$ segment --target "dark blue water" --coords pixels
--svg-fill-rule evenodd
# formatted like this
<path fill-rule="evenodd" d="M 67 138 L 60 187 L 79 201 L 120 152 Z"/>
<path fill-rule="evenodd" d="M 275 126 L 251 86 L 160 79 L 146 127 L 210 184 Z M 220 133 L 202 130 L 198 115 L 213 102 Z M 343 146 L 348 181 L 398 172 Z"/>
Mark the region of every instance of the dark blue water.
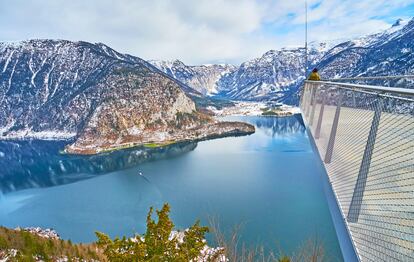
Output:
<path fill-rule="evenodd" d="M 281 249 L 288 253 L 293 252 L 307 239 L 316 237 L 324 241 L 326 252 L 333 258 L 341 257 L 340 251 L 325 197 L 321 181 L 323 170 L 311 146 L 300 117 L 294 116 L 285 118 L 265 117 L 235 117 L 230 119 L 248 121 L 256 126 L 256 133 L 250 136 L 226 138 L 196 143 L 188 143 L 152 150 L 138 148 L 95 156 L 72 156 L 58 154 L 66 142 L 36 141 L 14 141 L 0 142 L 0 186 L 2 193 L 0 197 L 0 224 L 8 227 L 25 226 L 53 227 L 63 238 L 86 242 L 95 240 L 94 231 L 102 231 L 112 235 L 130 235 L 135 232 L 141 233 L 145 231 L 145 218 L 150 206 L 160 207 L 167 201 L 172 207 L 171 215 L 177 228 L 186 228 L 199 218 L 206 225 L 210 217 L 218 219 L 225 232 L 237 224 L 243 224 L 241 238 L 247 245 L 260 244 L 277 251 Z M 142 171 L 143 177 L 137 174 Z"/>

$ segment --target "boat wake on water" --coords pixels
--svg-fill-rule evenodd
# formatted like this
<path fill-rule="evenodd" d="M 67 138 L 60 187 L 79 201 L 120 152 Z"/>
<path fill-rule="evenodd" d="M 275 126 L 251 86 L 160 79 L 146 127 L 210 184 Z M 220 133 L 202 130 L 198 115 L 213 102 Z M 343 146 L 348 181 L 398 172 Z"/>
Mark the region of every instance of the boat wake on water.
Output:
<path fill-rule="evenodd" d="M 146 181 L 151 184 L 151 182 L 145 177 L 141 171 L 139 171 L 138 174 L 140 176 Z"/>

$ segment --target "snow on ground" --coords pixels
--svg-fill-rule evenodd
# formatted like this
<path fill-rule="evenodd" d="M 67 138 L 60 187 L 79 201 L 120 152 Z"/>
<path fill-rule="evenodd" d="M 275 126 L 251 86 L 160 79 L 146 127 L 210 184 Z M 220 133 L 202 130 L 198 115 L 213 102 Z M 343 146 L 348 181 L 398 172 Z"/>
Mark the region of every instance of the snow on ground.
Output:
<path fill-rule="evenodd" d="M 57 232 L 53 229 L 48 228 L 44 229 L 43 229 L 39 227 L 30 227 L 22 228 L 18 227 L 14 230 L 19 231 L 24 231 L 29 232 L 38 236 L 49 239 L 60 239 L 60 237 Z"/>
<path fill-rule="evenodd" d="M 29 129 L 9 132 L 5 135 L 0 128 L 0 139 L 4 140 L 21 139 L 29 139 L 27 138 L 36 139 L 49 140 L 64 139 L 62 140 L 74 138 L 77 134 L 73 132 L 55 131 L 53 130 L 36 132 Z"/>

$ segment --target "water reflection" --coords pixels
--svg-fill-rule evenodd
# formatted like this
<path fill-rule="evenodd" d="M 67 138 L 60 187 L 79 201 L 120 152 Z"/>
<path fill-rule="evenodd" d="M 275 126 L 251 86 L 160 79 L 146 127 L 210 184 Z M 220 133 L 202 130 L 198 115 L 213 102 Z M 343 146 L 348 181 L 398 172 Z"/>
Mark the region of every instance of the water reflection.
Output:
<path fill-rule="evenodd" d="M 182 143 L 160 148 L 136 148 L 117 151 L 110 153 L 91 156 L 77 156 L 60 154 L 59 151 L 69 142 L 65 141 L 49 141 L 31 140 L 29 141 L 0 141 L 0 192 L 6 193 L 28 188 L 47 187 L 58 185 L 66 184 L 90 178 L 100 174 L 122 169 L 130 168 L 144 162 L 173 157 L 193 150 L 197 147 L 197 143 Z"/>
<path fill-rule="evenodd" d="M 0 224 L 7 227 L 28 226 L 53 227 L 64 238 L 77 242 L 90 242 L 96 240 L 95 231 L 106 232 L 112 237 L 145 232 L 147 211 L 150 206 L 159 207 L 166 202 L 172 206 L 171 216 L 178 230 L 186 228 L 199 218 L 203 225 L 208 225 L 210 217 L 218 218 L 224 232 L 230 232 L 235 225 L 242 224 L 243 230 L 240 241 L 249 246 L 263 246 L 277 252 L 283 250 L 288 253 L 293 252 L 306 239 L 316 235 L 326 243 L 325 250 L 339 258 L 340 253 L 320 179 L 323 169 L 312 149 L 303 127 L 296 116 L 283 118 L 271 117 L 234 117 L 228 120 L 243 121 L 256 125 L 256 133 L 244 137 L 216 139 L 195 144 L 179 145 L 151 153 L 168 159 L 137 164 L 149 160 L 142 157 L 141 149 L 118 151 L 104 156 L 82 157 L 62 155 L 58 153 L 65 143 L 49 141 L 13 142 L 0 142 L 1 159 L 0 178 L 2 189 L 8 192 L 0 201 Z M 188 151 L 179 157 L 170 157 Z M 97 175 L 113 170 L 110 174 Z M 65 183 L 71 184 L 52 186 Z"/>
<path fill-rule="evenodd" d="M 295 114 L 295 115 L 284 117 L 262 116 L 250 117 L 244 117 L 241 119 L 237 116 L 231 116 L 223 118 L 223 120 L 230 121 L 238 121 L 242 120 L 250 123 L 251 124 L 255 125 L 256 129 L 259 129 L 267 135 L 271 137 L 283 137 L 290 136 L 298 134 L 303 134 L 306 130 L 303 120 L 300 114 Z"/>
<path fill-rule="evenodd" d="M 261 117 L 254 120 L 255 126 L 261 129 L 268 135 L 272 137 L 288 136 L 300 133 L 305 133 L 306 129 L 301 116 L 302 115 L 296 114 L 290 117 Z"/>
<path fill-rule="evenodd" d="M 51 141 L 31 140 L 29 141 L 0 141 L 0 193 L 7 193 L 29 188 L 34 188 L 47 187 L 71 183 L 91 178 L 101 174 L 133 167 L 144 162 L 177 156 L 192 151 L 197 147 L 197 143 L 182 143 L 160 148 L 151 149 L 145 148 L 136 148 L 117 151 L 110 153 L 91 156 L 80 156 L 59 154 L 59 152 L 69 141 Z M 265 137 L 284 137 L 294 136 L 305 132 L 303 121 L 300 115 L 295 115 L 290 117 L 248 117 L 244 118 L 236 117 L 226 117 L 225 120 L 230 120 L 245 121 L 255 125 L 258 134 L 253 146 L 260 146 L 262 140 L 266 143 L 270 141 Z M 269 145 L 272 149 L 274 145 Z"/>

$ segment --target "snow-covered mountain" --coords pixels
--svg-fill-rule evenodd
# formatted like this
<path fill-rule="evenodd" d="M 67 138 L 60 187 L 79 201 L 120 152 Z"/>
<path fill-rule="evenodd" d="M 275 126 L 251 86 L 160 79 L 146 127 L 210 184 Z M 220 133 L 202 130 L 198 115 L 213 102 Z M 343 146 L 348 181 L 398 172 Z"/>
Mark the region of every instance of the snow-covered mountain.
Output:
<path fill-rule="evenodd" d="M 279 97 L 284 95 L 289 91 L 291 86 L 304 79 L 304 48 L 293 49 L 273 50 L 266 52 L 263 56 L 241 64 L 238 69 L 224 76 L 219 80 L 218 85 L 223 90 L 219 95 L 237 100 L 259 100 L 270 97 Z"/>
<path fill-rule="evenodd" d="M 102 44 L 94 44 L 83 42 L 73 42 L 61 40 L 32 40 L 16 43 L 0 43 L 0 103 L 1 113 L 0 118 L 1 136 L 16 136 L 20 134 L 28 133 L 40 135 L 54 132 L 58 136 L 67 137 L 74 136 L 78 130 L 86 125 L 99 108 L 124 99 L 122 92 L 114 92 L 111 81 L 116 82 L 124 72 L 136 70 L 136 75 L 147 76 L 162 79 L 162 76 L 145 61 L 141 59 L 119 53 Z M 176 90 L 181 91 L 177 83 Z"/>
<path fill-rule="evenodd" d="M 178 60 L 172 61 L 164 61 L 154 60 L 148 61 L 159 69 L 203 94 L 217 96 L 235 100 L 262 100 L 283 98 L 292 92 L 292 86 L 297 86 L 304 78 L 304 48 L 285 48 L 280 50 L 271 50 L 267 52 L 262 56 L 243 63 L 239 66 L 230 65 L 228 64 L 189 66 Z M 333 42 L 327 43 L 316 43 L 314 42 L 309 44 L 309 62 L 310 66 L 316 64 L 325 53 L 333 46 Z"/>
<path fill-rule="evenodd" d="M 237 66 L 226 64 L 215 64 L 207 65 L 191 66 L 185 65 L 181 60 L 168 61 L 154 60 L 150 60 L 149 62 L 167 74 L 173 77 L 189 86 L 195 90 L 205 95 L 216 94 L 221 91 L 219 86 L 217 86 L 218 80 L 224 75 L 235 70 Z"/>
<path fill-rule="evenodd" d="M 204 94 L 211 94 L 230 99 L 239 100 L 273 100 L 296 104 L 298 100 L 297 91 L 303 83 L 305 77 L 304 68 L 305 61 L 304 56 L 304 48 L 284 48 L 280 50 L 270 50 L 260 57 L 247 61 L 236 67 L 227 65 L 219 70 L 210 70 L 220 66 L 187 66 L 181 62 L 177 61 L 171 63 L 158 61 L 152 63 L 167 74 L 173 77 Z M 317 66 L 320 70 L 321 76 L 326 79 L 341 77 L 387 75 L 392 75 L 413 73 L 414 53 L 414 18 L 410 21 L 399 20 L 390 28 L 382 32 L 350 40 L 337 40 L 324 43 L 310 42 L 308 51 L 309 57 L 308 65 L 309 69 Z"/>
<path fill-rule="evenodd" d="M 0 138 L 75 138 L 76 142 L 67 148 L 70 152 L 81 153 L 96 153 L 102 150 L 150 142 L 177 141 L 190 138 L 197 139 L 212 135 L 218 136 L 246 128 L 251 132 L 251 127 L 228 124 L 216 124 L 214 120 L 198 111 L 190 96 L 198 93 L 186 85 L 167 75 L 140 58 L 119 53 L 105 45 L 61 40 L 30 40 L 17 43 L 0 43 Z"/>
<path fill-rule="evenodd" d="M 260 57 L 243 63 L 237 69 L 225 75 L 219 80 L 218 85 L 222 91 L 218 94 L 231 99 L 240 100 L 273 100 L 286 101 L 305 78 L 305 48 L 283 48 L 280 50 L 270 50 Z M 315 65 L 334 44 L 335 42 L 320 43 L 312 42 L 308 48 L 308 66 L 311 67 Z"/>
<path fill-rule="evenodd" d="M 323 58 L 319 61 L 318 66 L 321 70 L 321 76 L 324 78 L 336 78 L 345 77 L 368 76 L 411 74 L 414 72 L 414 19 L 407 21 L 399 20 L 389 29 L 379 33 L 362 37 L 352 40 L 344 42 L 334 47 L 325 54 Z"/>

